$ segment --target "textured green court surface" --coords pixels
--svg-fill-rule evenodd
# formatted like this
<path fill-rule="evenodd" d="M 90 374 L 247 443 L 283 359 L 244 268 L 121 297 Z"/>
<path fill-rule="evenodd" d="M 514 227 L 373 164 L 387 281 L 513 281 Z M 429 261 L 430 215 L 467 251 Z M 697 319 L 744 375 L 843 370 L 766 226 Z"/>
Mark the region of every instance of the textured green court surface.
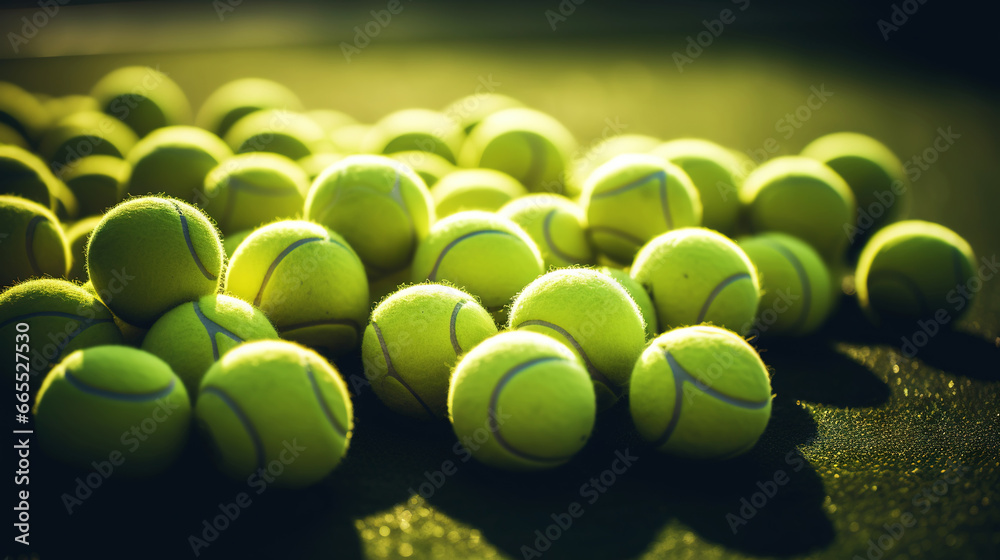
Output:
<path fill-rule="evenodd" d="M 77 475 L 37 458 L 32 476 L 33 540 L 44 558 L 185 558 L 192 553 L 189 536 L 203 537 L 204 524 L 245 491 L 252 501 L 200 554 L 212 558 L 758 558 L 981 558 L 1000 550 L 1000 271 L 987 272 L 970 313 L 906 357 L 900 337 L 917 333 L 880 334 L 865 323 L 846 294 L 836 317 L 822 333 L 802 341 L 760 340 L 764 361 L 773 369 L 774 413 L 766 433 L 752 453 L 727 463 L 693 463 L 656 455 L 636 438 L 625 405 L 599 415 L 596 434 L 583 452 L 566 467 L 547 473 L 507 474 L 464 460 L 446 423 L 422 424 L 390 414 L 363 385 L 356 392 L 357 428 L 347 459 L 325 484 L 297 492 L 255 490 L 221 478 L 194 442 L 182 461 L 160 478 L 140 481 L 111 476 L 68 515 L 60 496 L 75 491 Z M 374 44 L 348 65 L 337 47 L 0 60 L 0 78 L 52 95 L 82 92 L 110 68 L 136 63 L 158 66 L 185 88 L 196 107 L 218 84 L 254 74 L 280 81 L 296 90 L 309 108 L 335 107 L 369 123 L 391 110 L 412 106 L 440 107 L 485 85 L 518 98 L 563 120 L 586 146 L 614 129 L 663 137 L 702 136 L 745 151 L 777 146 L 779 154 L 795 153 L 816 136 L 839 130 L 856 130 L 880 138 L 911 165 L 914 203 L 909 216 L 941 222 L 968 238 L 978 256 L 996 264 L 1000 245 L 996 157 L 1000 149 L 1000 117 L 994 97 L 961 84 L 888 68 L 878 69 L 830 59 L 805 60 L 779 50 L 710 49 L 679 73 L 668 48 L 624 40 L 555 42 Z M 339 364 L 348 380 L 363 376 L 355 357 Z"/>

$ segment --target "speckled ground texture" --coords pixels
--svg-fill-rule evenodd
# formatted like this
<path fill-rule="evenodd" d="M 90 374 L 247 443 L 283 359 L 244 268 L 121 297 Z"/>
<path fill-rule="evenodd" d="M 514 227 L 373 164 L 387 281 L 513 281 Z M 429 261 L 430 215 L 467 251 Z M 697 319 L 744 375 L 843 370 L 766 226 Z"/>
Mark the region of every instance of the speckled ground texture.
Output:
<path fill-rule="evenodd" d="M 460 460 L 447 423 L 421 424 L 388 413 L 368 390 L 356 397 L 357 427 L 348 457 L 326 484 L 298 492 L 269 490 L 258 496 L 200 556 L 207 558 L 525 558 L 525 545 L 546 559 L 605 558 L 982 558 L 1000 550 L 1000 406 L 1000 276 L 986 281 L 970 312 L 910 357 L 903 356 L 900 334 L 880 333 L 867 325 L 848 294 L 824 332 L 800 341 L 759 340 L 776 395 L 771 421 L 759 445 L 744 457 L 722 463 L 692 463 L 657 455 L 637 439 L 624 405 L 602 414 L 588 447 L 566 467 L 546 473 L 508 474 Z M 196 107 L 218 83 L 248 74 L 281 80 L 300 93 L 307 106 L 340 108 L 368 122 L 393 109 L 409 106 L 439 107 L 476 89 L 477 77 L 489 75 L 506 92 L 564 120 L 583 143 L 599 138 L 608 118 L 628 125 L 627 131 L 664 137 L 703 136 L 746 151 L 775 137 L 783 154 L 795 153 L 816 136 L 847 128 L 880 137 L 904 159 L 923 153 L 943 126 L 962 136 L 914 181 L 911 216 L 942 222 L 969 239 L 978 256 L 990 258 L 1000 251 L 996 170 L 998 109 L 985 93 L 897 72 L 863 72 L 834 60 L 797 60 L 772 51 L 710 50 L 680 75 L 664 49 L 654 52 L 624 41 L 606 49 L 585 45 L 483 45 L 459 49 L 431 44 L 405 48 L 390 43 L 364 52 L 365 61 L 345 66 L 337 48 L 117 56 L 2 61 L 3 77 L 37 90 L 60 94 L 85 90 L 104 72 L 123 63 L 158 64 L 185 88 Z M 191 557 L 187 539 L 246 487 L 222 479 L 195 443 L 167 474 L 147 482 L 112 477 L 70 516 L 58 498 L 75 487 L 75 474 L 38 459 L 33 538 L 51 553 L 41 557 Z M 776 131 L 775 122 L 807 101 L 811 86 L 823 84 L 835 94 L 788 138 Z M 633 464 L 595 495 L 581 486 L 611 467 L 618 452 L 631 454 Z M 584 512 L 550 544 L 538 538 L 575 501 Z M 339 363 L 346 376 L 362 374 L 356 357 Z M 434 477 L 440 483 L 424 497 L 412 493 Z M 453 475 L 434 475 L 447 460 L 457 464 Z"/>

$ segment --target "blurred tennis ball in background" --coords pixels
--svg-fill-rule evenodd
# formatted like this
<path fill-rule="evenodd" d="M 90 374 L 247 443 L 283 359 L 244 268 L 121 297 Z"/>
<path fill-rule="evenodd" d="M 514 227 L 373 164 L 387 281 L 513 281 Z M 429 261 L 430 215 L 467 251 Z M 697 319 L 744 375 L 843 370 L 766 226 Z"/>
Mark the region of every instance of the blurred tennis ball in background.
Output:
<path fill-rule="evenodd" d="M 71 257 L 65 232 L 55 215 L 37 203 L 15 196 L 0 195 L 0 232 L 2 239 L 0 246 L 0 262 L 4 263 L 0 271 L 0 288 L 5 288 L 19 281 L 39 276 L 66 277 L 71 263 Z"/>
<path fill-rule="evenodd" d="M 159 129 L 139 141 L 128 155 L 127 159 L 132 169 L 126 189 L 130 195 L 163 194 L 192 202 L 204 187 L 205 178 L 211 169 L 232 156 L 232 152 L 222 140 L 210 132 L 192 126 L 172 126 Z"/>
<path fill-rule="evenodd" d="M 100 112 L 90 111 L 71 114 L 47 129 L 41 139 L 38 152 L 48 161 L 55 173 L 62 175 L 68 170 L 72 169 L 81 159 L 91 155 L 105 155 L 124 159 L 139 139 L 130 128 L 113 117 Z"/>
<path fill-rule="evenodd" d="M 457 160 L 459 150 L 465 138 L 464 133 L 456 122 L 443 113 L 427 109 L 405 109 L 388 114 L 378 121 L 368 134 L 362 146 L 362 151 L 377 154 L 389 154 L 404 151 L 421 151 L 434 153 L 454 164 Z"/>
<path fill-rule="evenodd" d="M 699 226 L 702 219 L 702 206 L 698 192 L 687 175 L 682 169 L 655 156 L 642 154 L 624 154 L 615 157 L 596 169 L 586 180 L 580 203 L 586 214 L 588 233 L 593 246 L 617 262 L 625 264 L 631 263 L 640 247 L 658 235 L 674 229 Z"/>
<path fill-rule="evenodd" d="M 64 96 L 50 98 L 43 101 L 43 106 L 48 113 L 50 118 L 50 123 L 56 123 L 68 116 L 80 112 L 101 111 L 101 107 L 96 99 L 89 95 L 82 95 L 72 94 Z"/>
<path fill-rule="evenodd" d="M 343 112 L 331 109 L 315 109 L 303 113 L 322 128 L 328 135 L 334 131 L 345 126 L 357 124 L 357 121 L 351 116 Z"/>
<path fill-rule="evenodd" d="M 290 219 L 301 215 L 306 193 L 309 187 L 309 180 L 303 169 L 293 161 L 281 155 L 263 152 L 255 152 L 234 156 L 222 162 L 208 173 L 205 180 L 203 195 L 196 200 L 213 219 L 223 234 L 249 229 L 277 219 Z"/>
<path fill-rule="evenodd" d="M 88 216 L 101 215 L 122 200 L 131 169 L 127 161 L 114 156 L 102 155 L 94 155 L 81 159 L 65 169 L 62 178 L 65 184 L 74 194 L 78 202 L 80 216 Z"/>
<path fill-rule="evenodd" d="M 387 157 L 374 155 L 354 155 L 345 158 L 327 169 L 314 181 L 307 195 L 304 208 L 305 218 L 324 225 L 339 233 L 359 255 L 370 277 L 377 278 L 406 267 L 412 258 L 417 245 L 427 235 L 435 215 L 430 193 L 420 177 L 408 167 Z"/>
<path fill-rule="evenodd" d="M 345 125 L 328 134 L 333 144 L 333 150 L 342 154 L 359 154 L 363 152 L 363 145 L 369 133 L 373 127 L 368 124 L 357 123 L 359 124 Z"/>
<path fill-rule="evenodd" d="M 86 266 L 86 248 L 90 235 L 103 216 L 99 215 L 91 215 L 72 223 L 65 228 L 65 233 L 71 257 L 71 265 L 66 278 L 82 282 L 87 282 L 89 278 Z"/>
<path fill-rule="evenodd" d="M 19 86 L 8 82 L 0 81 L 0 122 L 9 127 L 19 135 L 27 146 L 35 144 L 50 121 L 50 116 L 39 100 L 33 95 Z"/>
<path fill-rule="evenodd" d="M 302 110 L 302 104 L 297 95 L 285 86 L 274 81 L 260 78 L 242 78 L 227 83 L 215 90 L 205 101 L 198 112 L 195 122 L 198 126 L 224 138 L 235 122 L 252 112 L 267 109 L 278 109 L 296 112 Z"/>
<path fill-rule="evenodd" d="M 391 294 L 375 307 L 363 337 L 362 356 L 365 374 L 379 399 L 395 412 L 422 419 L 446 417 L 448 391 L 451 372 L 459 358 L 482 341 L 498 332 L 491 315 L 469 294 L 452 287 L 436 284 L 419 284 L 404 288 Z"/>
<path fill-rule="evenodd" d="M 313 154 L 332 151 L 332 144 L 326 131 L 317 123 L 303 114 L 280 109 L 267 109 L 250 113 L 235 122 L 223 138 L 234 153 L 259 152 L 271 152 L 283 155 L 293 160 L 298 160 Z"/>
<path fill-rule="evenodd" d="M 842 258 L 848 244 L 850 231 L 856 221 L 856 205 L 854 196 L 844 179 L 829 167 L 813 159 L 800 156 L 782 156 L 763 163 L 746 177 L 741 190 L 741 200 L 746 207 L 749 224 L 754 232 L 779 231 L 799 238 L 809 243 L 830 263 Z"/>
<path fill-rule="evenodd" d="M 256 230 L 247 237 L 230 257 L 225 276 L 224 292 L 247 301 L 264 312 L 282 337 L 313 347 L 322 348 L 334 354 L 342 354 L 357 348 L 369 311 L 369 289 L 362 262 L 343 237 L 318 224 L 299 220 L 291 220 L 271 223 Z"/>
<path fill-rule="evenodd" d="M 344 155 L 326 152 L 313 154 L 297 160 L 297 165 L 305 172 L 310 183 L 327 168 L 343 159 Z"/>
<path fill-rule="evenodd" d="M 576 141 L 571 133 L 558 121 L 545 113 L 525 108 L 510 108 L 486 116 L 472 131 L 463 146 L 459 159 L 460 166 L 471 168 L 488 168 L 504 172 L 515 178 L 530 191 L 563 193 L 564 189 L 565 174 L 570 163 L 570 157 L 576 147 Z"/>
<path fill-rule="evenodd" d="M 0 145 L 0 194 L 10 194 L 32 201 L 50 210 L 62 219 L 69 219 L 77 215 L 79 211 L 78 201 L 75 196 L 64 183 L 53 174 L 43 160 L 28 150 L 12 145 Z"/>
<path fill-rule="evenodd" d="M 748 329 L 756 314 L 760 300 L 760 285 L 756 269 L 745 253 L 730 239 L 717 232 L 703 228 L 683 228 L 660 235 L 649 242 L 637 254 L 630 273 L 633 279 L 645 288 L 657 310 L 659 329 L 666 330 L 676 327 L 709 323 L 742 333 Z"/>
<path fill-rule="evenodd" d="M 172 125 L 186 124 L 191 119 L 191 110 L 187 99 L 181 88 L 164 73 L 155 68 L 140 66 L 131 66 L 117 69 L 102 77 L 93 87 L 91 94 L 104 112 L 120 120 L 130 127 L 140 138 L 156 129 Z"/>
<path fill-rule="evenodd" d="M 567 183 L 567 196 L 577 197 L 582 193 L 585 182 L 593 171 L 616 156 L 623 154 L 646 154 L 662 143 L 662 140 L 651 136 L 638 134 L 623 134 L 606 138 L 601 138 L 595 141 L 583 152 L 578 151 L 574 155 Z"/>
<path fill-rule="evenodd" d="M 514 178 L 504 173 L 490 169 L 462 169 L 449 174 L 437 182 L 429 191 L 435 203 L 435 213 L 439 219 L 460 211 L 475 210 L 494 212 L 498 210 L 505 204 L 527 194 L 526 189 Z"/>
<path fill-rule="evenodd" d="M 387 156 L 406 165 L 418 174 L 424 181 L 427 187 L 430 188 L 445 176 L 457 170 L 456 166 L 444 158 L 432 152 L 414 150 L 395 152 Z"/>
<path fill-rule="evenodd" d="M 477 92 L 456 100 L 443 109 L 443 113 L 457 123 L 466 134 L 470 133 L 483 119 L 492 114 L 505 109 L 524 107 L 523 103 L 518 100 L 506 95 L 489 92 Z"/>
<path fill-rule="evenodd" d="M 691 180 L 699 194 L 703 209 L 702 226 L 730 235 L 735 232 L 740 209 L 739 190 L 742 184 L 741 163 L 747 157 L 710 141 L 699 139 L 678 139 L 663 143 L 650 151 L 651 154 L 662 158 L 680 167 Z"/>
<path fill-rule="evenodd" d="M 570 266 L 576 264 L 589 264 L 594 262 L 595 255 L 586 235 L 584 214 L 576 204 L 560 195 L 540 193 L 536 193 L 511 200 L 496 213 L 520 225 L 536 244 L 542 256 L 546 269 Z"/>
<path fill-rule="evenodd" d="M 769 374 L 759 355 L 746 341 L 731 331 L 711 326 L 692 326 L 667 332 L 653 340 L 636 363 L 631 376 L 629 404 L 633 420 L 640 435 L 659 451 L 678 456 L 695 459 L 727 459 L 744 453 L 752 448 L 767 427 L 771 411 L 771 391 Z"/>
<path fill-rule="evenodd" d="M 464 356 L 455 369 L 448 395 L 449 416 L 456 436 L 471 456 L 492 467 L 518 471 L 549 469 L 565 463 L 584 447 L 593 430 L 596 414 L 596 401 L 592 382 L 583 365 L 570 349 L 552 338 L 532 332 L 517 331 L 501 333 L 484 341 Z"/>

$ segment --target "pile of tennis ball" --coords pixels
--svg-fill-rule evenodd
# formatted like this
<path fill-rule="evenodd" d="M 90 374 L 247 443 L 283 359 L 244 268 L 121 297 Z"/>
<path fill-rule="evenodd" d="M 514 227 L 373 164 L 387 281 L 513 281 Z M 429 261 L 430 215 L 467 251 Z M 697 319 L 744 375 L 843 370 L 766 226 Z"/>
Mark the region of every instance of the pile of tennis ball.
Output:
<path fill-rule="evenodd" d="M 46 453 L 80 469 L 120 452 L 127 472 L 143 475 L 166 470 L 190 437 L 200 437 L 220 470 L 240 480 L 271 467 L 297 445 L 307 450 L 283 468 L 277 485 L 300 488 L 326 478 L 347 454 L 354 422 L 351 392 L 335 361 L 359 353 L 367 383 L 391 414 L 450 423 L 459 442 L 475 441 L 474 457 L 498 469 L 531 470 L 561 466 L 585 446 L 603 410 L 628 405 L 637 433 L 661 452 L 691 459 L 727 459 L 750 450 L 765 430 L 771 413 L 770 371 L 748 339 L 806 336 L 825 325 L 853 276 L 858 303 L 872 322 L 887 329 L 929 318 L 973 276 L 975 259 L 968 243 L 944 226 L 904 218 L 910 190 L 902 164 L 884 144 L 858 133 L 836 133 L 816 139 L 798 156 L 779 157 L 757 166 L 743 154 L 705 140 L 619 135 L 580 155 L 573 135 L 556 119 L 503 95 L 470 95 L 441 110 L 406 109 L 369 126 L 331 109 L 306 110 L 293 91 L 267 79 L 243 79 L 219 87 L 193 116 L 185 94 L 169 77 L 151 68 L 128 67 L 102 77 L 89 94 L 55 99 L 0 82 L 0 263 L 0 341 L 18 345 L 17 386 L 30 388 L 38 438 Z"/>

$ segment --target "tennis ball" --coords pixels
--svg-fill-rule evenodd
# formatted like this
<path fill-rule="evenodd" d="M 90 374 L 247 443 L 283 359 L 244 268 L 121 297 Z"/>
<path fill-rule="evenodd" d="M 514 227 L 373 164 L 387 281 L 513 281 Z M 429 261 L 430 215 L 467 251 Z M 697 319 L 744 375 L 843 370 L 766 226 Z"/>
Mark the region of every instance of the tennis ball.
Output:
<path fill-rule="evenodd" d="M 253 228 L 270 221 L 293 218 L 301 215 L 306 193 L 309 187 L 309 181 L 304 171 L 293 161 L 281 155 L 268 153 L 249 153 L 235 156 L 219 164 L 205 177 L 203 208 L 214 220 L 223 234 Z"/>
<path fill-rule="evenodd" d="M 0 195 L 0 262 L 4 263 L 0 271 L 0 289 L 12 285 L 19 280 L 25 280 L 32 277 L 45 275 L 63 277 L 67 275 L 72 258 L 70 254 L 65 233 L 57 218 L 47 209 L 31 201 L 14 196 Z"/>
<path fill-rule="evenodd" d="M 505 204 L 497 213 L 522 227 L 535 243 L 540 251 L 546 269 L 593 263 L 595 257 L 586 235 L 582 210 L 573 202 L 560 195 L 537 193 L 518 198 Z"/>
<path fill-rule="evenodd" d="M 303 114 L 280 109 L 267 109 L 250 113 L 235 122 L 223 138 L 234 153 L 259 152 L 269 152 L 281 154 L 295 161 L 313 154 L 331 150 L 332 145 L 325 130 L 313 120 Z"/>
<path fill-rule="evenodd" d="M 617 281 L 626 291 L 636 304 L 642 316 L 645 327 L 645 339 L 650 340 L 659 333 L 657 311 L 649 295 L 641 285 L 629 275 L 626 270 L 614 267 L 602 266 L 596 270 Z"/>
<path fill-rule="evenodd" d="M 536 279 L 521 291 L 515 299 L 510 311 L 507 328 L 537 332 L 554 338 L 573 350 L 582 361 L 594 384 L 599 409 L 605 409 L 615 403 L 626 386 L 634 364 L 645 344 L 645 325 L 641 314 L 635 302 L 621 285 L 608 276 L 592 269 L 563 269 L 550 272 Z"/>
<path fill-rule="evenodd" d="M 114 294 L 112 300 L 103 300 L 113 312 L 125 321 L 140 328 L 148 328 L 163 314 L 180 304 L 217 291 L 223 260 L 222 248 L 218 233 L 208 218 L 197 208 L 179 200 L 156 197 L 141 197 L 128 200 L 112 208 L 94 229 L 87 247 L 87 267 L 91 281 L 103 298 L 102 289 Z"/>
<path fill-rule="evenodd" d="M 306 174 L 310 183 L 327 168 L 343 159 L 344 155 L 326 152 L 328 153 L 318 153 L 310 155 L 300 159 L 296 162 Z"/>
<path fill-rule="evenodd" d="M 509 220 L 493 214 L 479 211 L 471 211 L 454 214 L 436 223 L 431 229 L 430 233 L 419 245 L 413 260 L 411 277 L 414 282 L 429 280 L 434 282 L 445 281 L 450 282 L 476 296 L 488 310 L 495 313 L 507 305 L 515 294 L 543 273 L 543 261 L 535 244 L 521 228 Z"/>
<path fill-rule="evenodd" d="M 835 289 L 831 284 L 831 274 L 818 252 L 805 242 L 786 234 L 778 233 L 766 233 L 738 240 L 738 244 L 757 269 L 762 290 L 758 316 L 752 326 L 748 325 L 740 330 L 751 338 L 764 333 L 795 335 L 809 334 L 821 326 L 833 310 Z"/>
<path fill-rule="evenodd" d="M 393 293 L 376 306 L 363 336 L 362 353 L 365 374 L 379 399 L 392 410 L 405 415 L 422 419 L 446 418 L 449 382 L 452 370 L 460 357 L 481 342 L 498 332 L 491 315 L 470 294 L 448 286 L 432 284 L 421 284 L 407 287 Z"/>
<path fill-rule="evenodd" d="M 458 122 L 463 131 L 467 134 L 485 118 L 490 115 L 505 109 L 524 107 L 523 103 L 511 97 L 502 94 L 481 92 L 477 92 L 456 100 L 443 109 L 443 113 L 454 121 Z"/>
<path fill-rule="evenodd" d="M 79 216 L 100 215 L 122 200 L 131 170 L 129 164 L 124 160 L 117 157 L 105 155 L 95 155 L 82 158 L 73 165 L 65 168 L 62 178 L 67 187 L 74 193 L 79 205 Z"/>
<path fill-rule="evenodd" d="M 79 207 L 76 197 L 62 181 L 56 177 L 44 162 L 33 153 L 16 146 L 0 146 L 0 194 L 12 194 L 33 201 L 49 209 L 61 219 L 71 219 L 78 215 Z"/>
<path fill-rule="evenodd" d="M 768 161 L 758 167 L 747 176 L 741 189 L 741 201 L 745 206 L 750 226 L 755 232 L 776 231 L 787 233 L 808 242 L 829 262 L 839 260 L 843 255 L 856 220 L 855 198 L 846 182 L 828 166 L 813 159 L 799 156 L 783 156 Z"/>
<path fill-rule="evenodd" d="M 405 268 L 412 258 L 417 244 L 427 235 L 435 215 L 430 195 L 421 178 L 405 165 L 383 156 L 369 155 L 352 155 L 328 168 L 312 183 L 305 202 L 305 218 L 326 226 L 342 235 L 361 258 L 369 275 L 374 278 Z M 372 223 L 378 223 L 378 232 L 372 230 Z"/>
<path fill-rule="evenodd" d="M 241 118 L 255 111 L 266 109 L 282 109 L 290 111 L 302 111 L 302 104 L 298 97 L 288 88 L 274 81 L 258 78 L 243 78 L 226 83 L 210 95 L 201 107 L 196 117 L 196 125 L 221 137 L 225 137 L 231 127 Z"/>
<path fill-rule="evenodd" d="M 110 312 L 103 303 L 81 286 L 65 280 L 53 279 L 36 279 L 17 284 L 0 294 L 0 335 L 12 343 L 28 341 L 21 349 L 29 357 L 30 381 L 33 395 L 42 381 L 44 374 L 64 357 L 76 350 L 103 344 L 123 344 L 122 334 L 114 323 Z M 23 322 L 29 329 L 22 331 L 17 327 Z M 23 331 L 27 336 L 19 336 Z"/>
<path fill-rule="evenodd" d="M 113 321 L 121 332 L 125 344 L 136 347 L 140 346 L 144 337 L 148 330 L 147 328 L 141 328 L 126 322 L 112 312 Z M 89 280 L 81 286 L 89 293 L 95 296 L 102 302 L 108 302 L 113 300 L 115 293 L 106 288 L 98 291 Z"/>
<path fill-rule="evenodd" d="M 576 143 L 571 133 L 560 123 L 550 116 L 535 110 L 523 108 L 511 108 L 494 113 L 484 118 L 472 131 L 463 146 L 459 159 L 459 166 L 470 168 L 487 168 L 505 172 L 516 179 L 530 191 L 562 193 L 564 189 L 564 176 Z"/>
<path fill-rule="evenodd" d="M 440 218 L 462 211 L 479 210 L 494 212 L 510 201 L 527 194 L 526 189 L 515 179 L 504 173 L 490 169 L 465 169 L 453 172 L 436 183 L 429 191 L 435 203 L 435 215 Z"/>
<path fill-rule="evenodd" d="M 342 127 L 350 125 L 357 124 L 357 121 L 351 116 L 340 111 L 329 109 L 317 109 L 304 112 L 305 115 L 319 125 L 328 134 Z"/>
<path fill-rule="evenodd" d="M 373 126 L 359 123 L 358 124 L 346 125 L 335 130 L 328 135 L 333 144 L 333 148 L 337 153 L 346 154 L 358 154 L 362 153 L 362 146 Z"/>
<path fill-rule="evenodd" d="M 31 147 L 27 139 L 26 139 L 14 128 L 6 124 L 0 123 L 0 145 L 12 145 L 27 150 Z"/>
<path fill-rule="evenodd" d="M 191 115 L 191 108 L 183 91 L 175 82 L 164 73 L 154 68 L 141 66 L 130 66 L 117 69 L 104 76 L 96 83 L 90 93 L 97 101 L 102 111 L 119 119 L 130 127 L 141 137 L 147 135 L 155 129 L 188 122 Z"/>
<path fill-rule="evenodd" d="M 464 133 L 457 122 L 442 113 L 432 110 L 415 108 L 417 109 L 405 109 L 391 113 L 379 120 L 369 132 L 362 145 L 362 152 L 382 154 L 416 150 L 434 153 L 454 164 L 465 137 Z"/>
<path fill-rule="evenodd" d="M 901 218 L 907 213 L 910 202 L 909 190 L 910 184 L 902 162 L 888 147 L 871 137 L 859 133 L 841 132 L 826 135 L 816 139 L 804 148 L 800 155 L 818 160 L 831 168 L 846 181 L 855 198 L 858 210 L 857 233 L 872 233 L 885 225 Z M 871 236 L 863 234 L 862 239 Z"/>
<path fill-rule="evenodd" d="M 659 329 L 665 330 L 675 327 L 708 323 L 738 331 L 742 335 L 755 317 L 760 299 L 760 285 L 756 269 L 744 252 L 728 238 L 714 231 L 702 228 L 685 228 L 666 233 L 653 239 L 640 250 L 631 269 L 630 276 L 644 287 L 656 307 Z"/>
<path fill-rule="evenodd" d="M 620 263 L 631 263 L 640 247 L 661 233 L 675 229 L 698 226 L 702 219 L 702 205 L 696 188 L 682 169 L 655 156 L 640 154 L 623 154 L 613 158 L 595 170 L 586 180 L 580 203 L 586 214 L 590 239 L 595 248 Z"/>
<path fill-rule="evenodd" d="M 132 168 L 126 190 L 131 195 L 154 194 L 165 194 L 186 201 L 193 201 L 203 188 L 207 174 L 221 162 L 232 156 L 232 152 L 224 142 L 210 132 L 189 126 L 172 126 L 156 130 L 139 141 L 128 155 L 127 159 Z"/>
<path fill-rule="evenodd" d="M 67 95 L 42 100 L 42 105 L 48 113 L 50 118 L 50 123 L 56 123 L 68 116 L 75 113 L 87 111 L 95 111 L 100 112 L 101 108 L 97 100 L 93 97 L 89 95 Z"/>
<path fill-rule="evenodd" d="M 278 334 L 264 314 L 240 299 L 225 295 L 213 294 L 202 297 L 195 301 L 184 303 L 168 311 L 155 322 L 143 338 L 141 348 L 159 357 L 167 363 L 184 384 L 189 394 L 195 395 L 205 372 L 224 354 L 241 343 L 261 339 L 278 339 Z"/>
<path fill-rule="evenodd" d="M 0 81 L 0 121 L 13 129 L 31 145 L 35 144 L 50 121 L 50 116 L 40 101 L 33 95 L 19 86 L 11 83 Z"/>
<path fill-rule="evenodd" d="M 296 488 L 314 484 L 329 475 L 346 454 L 353 429 L 353 408 L 346 385 L 337 370 L 317 353 L 290 342 L 269 340 L 246 343 L 227 353 L 206 372 L 197 397 L 195 415 L 200 431 L 211 444 L 218 467 L 230 477 L 251 484 L 262 476 L 276 487 Z"/>
<path fill-rule="evenodd" d="M 392 293 L 408 285 L 412 284 L 411 279 L 411 269 L 408 267 L 369 282 L 369 299 L 373 308 L 386 297 Z"/>
<path fill-rule="evenodd" d="M 424 181 L 428 188 L 433 187 L 440 179 L 456 170 L 455 165 L 437 154 L 431 152 L 412 150 L 414 151 L 404 151 L 388 154 L 388 157 L 404 164 L 417 173 Z"/>
<path fill-rule="evenodd" d="M 187 440 L 190 420 L 190 402 L 188 393 L 166 363 L 149 353 L 125 346 L 106 345 L 88 348 L 71 353 L 47 375 L 38 394 L 34 410 L 35 428 L 40 446 L 48 455 L 80 469 L 92 469 L 95 462 L 112 462 L 116 472 L 137 476 L 147 476 L 162 472 L 175 460 Z"/>
<path fill-rule="evenodd" d="M 877 232 L 865 246 L 859 258 L 855 279 L 858 301 L 869 318 L 875 323 L 896 323 L 911 326 L 917 321 L 933 320 L 941 324 L 962 316 L 971 305 L 975 294 L 981 289 L 982 279 L 975 270 L 976 258 L 969 243 L 952 230 L 938 224 L 915 219 L 892 224 Z"/>
<path fill-rule="evenodd" d="M 691 180 L 698 192 L 703 208 L 702 224 L 706 227 L 731 235 L 736 229 L 740 206 L 739 190 L 742 184 L 741 163 L 747 157 L 710 141 L 699 139 L 677 139 L 662 144 L 650 151 L 651 154 L 662 158 L 680 167 Z"/>
<path fill-rule="evenodd" d="M 71 258 L 71 265 L 67 275 L 67 279 L 83 282 L 87 282 L 89 278 L 86 268 L 86 247 L 93 230 L 103 217 L 94 214 L 73 223 L 65 231 Z"/>
<path fill-rule="evenodd" d="M 642 154 L 647 153 L 662 143 L 660 139 L 650 136 L 638 134 L 623 134 L 606 138 L 600 138 L 594 141 L 585 152 L 580 150 L 573 154 L 573 159 L 567 184 L 567 195 L 575 198 L 581 194 L 586 180 L 596 169 L 616 156 L 623 154 Z"/>
<path fill-rule="evenodd" d="M 753 447 L 767 426 L 771 411 L 771 390 L 768 372 L 759 355 L 746 341 L 731 331 L 711 326 L 693 326 L 669 331 L 654 339 L 641 355 L 631 375 L 629 404 L 632 417 L 640 436 L 661 452 L 693 459 L 728 459 L 744 453 Z"/>
<path fill-rule="evenodd" d="M 582 363 L 568 348 L 551 338 L 536 333 L 519 331 L 501 333 L 482 342 L 465 355 L 455 368 L 448 395 L 449 416 L 455 433 L 460 442 L 473 457 L 490 466 L 517 471 L 537 470 L 556 467 L 567 462 L 587 443 L 595 423 L 596 403 L 593 385 Z"/>
<path fill-rule="evenodd" d="M 224 235 L 222 240 L 224 252 L 227 258 L 227 260 L 231 258 L 240 244 L 255 230 L 253 229 L 247 229 L 226 235 Z"/>
<path fill-rule="evenodd" d="M 67 169 L 74 167 L 82 158 L 93 155 L 105 155 L 123 159 L 130 152 L 139 139 L 130 128 L 113 117 L 97 111 L 86 111 L 71 114 L 47 129 L 40 142 L 38 152 L 49 164 L 57 175 L 64 175 Z"/>
<path fill-rule="evenodd" d="M 250 302 L 266 314 L 282 337 L 313 347 L 325 348 L 336 355 L 355 349 L 360 341 L 361 332 L 368 319 L 369 305 L 369 289 L 363 266 L 358 256 L 344 238 L 320 225 L 304 221 L 282 221 L 272 223 L 255 230 L 239 246 L 231 257 L 226 271 L 224 292 Z"/>

